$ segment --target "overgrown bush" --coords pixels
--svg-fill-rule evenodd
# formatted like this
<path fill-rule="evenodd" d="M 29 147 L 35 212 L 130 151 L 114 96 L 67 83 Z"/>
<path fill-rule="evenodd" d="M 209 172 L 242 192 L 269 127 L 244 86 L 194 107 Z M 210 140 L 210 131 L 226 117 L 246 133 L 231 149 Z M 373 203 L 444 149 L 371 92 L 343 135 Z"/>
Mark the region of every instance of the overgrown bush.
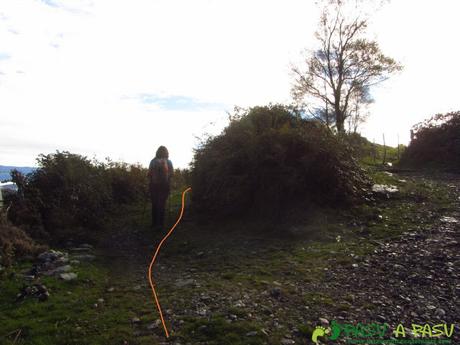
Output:
<path fill-rule="evenodd" d="M 147 176 L 146 169 L 136 165 L 130 165 L 123 163 L 116 163 L 109 161 L 104 164 L 96 161 L 92 161 L 83 156 L 66 152 L 57 152 L 53 154 L 43 155 L 38 157 L 39 168 L 26 177 L 13 172 L 13 179 L 18 185 L 18 193 L 12 197 L 9 218 L 14 224 L 22 227 L 35 237 L 42 237 L 46 234 L 56 241 L 67 236 L 83 237 L 90 232 L 103 226 L 106 222 L 107 217 L 111 216 L 120 204 L 136 202 L 147 197 Z"/>
<path fill-rule="evenodd" d="M 0 265 L 9 266 L 15 260 L 24 256 L 37 254 L 46 249 L 44 246 L 36 244 L 23 230 L 8 224 L 4 221 L 0 221 Z"/>
<path fill-rule="evenodd" d="M 109 161 L 105 166 L 106 178 L 110 183 L 114 203 L 130 203 L 142 200 L 147 197 L 148 185 L 148 181 L 146 178 L 147 173 L 146 169 L 139 165 L 132 165 L 122 162 L 113 162 Z"/>
<path fill-rule="evenodd" d="M 279 105 L 270 105 L 237 112 L 220 135 L 207 139 L 195 152 L 192 170 L 193 204 L 196 211 L 209 217 L 245 216 L 249 215 L 280 218 L 287 209 L 311 202 L 331 206 L 341 205 L 353 202 L 361 198 L 368 184 L 368 180 L 343 141 L 318 122 L 303 119 L 295 109 Z"/>
<path fill-rule="evenodd" d="M 401 165 L 405 166 L 448 169 L 460 171 L 460 111 L 443 114 L 438 114 L 429 119 L 417 124 L 413 126 L 411 142 L 401 159 Z"/>
<path fill-rule="evenodd" d="M 57 152 L 56 154 L 42 155 L 38 158 L 39 168 L 30 176 L 24 196 L 34 198 L 39 204 L 39 208 L 45 230 L 54 236 L 57 231 L 69 228 L 75 228 L 80 226 L 88 228 L 96 228 L 101 226 L 107 211 L 110 207 L 112 202 L 110 180 L 106 178 L 105 168 L 101 164 L 93 163 L 85 157 L 65 152 Z"/>

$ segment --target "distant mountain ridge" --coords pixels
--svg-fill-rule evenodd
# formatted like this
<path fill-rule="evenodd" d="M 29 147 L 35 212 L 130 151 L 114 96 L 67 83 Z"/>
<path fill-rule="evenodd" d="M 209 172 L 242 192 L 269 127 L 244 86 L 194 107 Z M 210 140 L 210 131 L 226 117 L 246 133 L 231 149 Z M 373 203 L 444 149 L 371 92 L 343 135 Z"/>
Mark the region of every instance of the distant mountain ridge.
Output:
<path fill-rule="evenodd" d="M 11 180 L 10 172 L 15 169 L 25 175 L 30 173 L 36 170 L 38 168 L 30 167 L 24 167 L 10 166 L 6 166 L 0 165 L 0 181 Z"/>

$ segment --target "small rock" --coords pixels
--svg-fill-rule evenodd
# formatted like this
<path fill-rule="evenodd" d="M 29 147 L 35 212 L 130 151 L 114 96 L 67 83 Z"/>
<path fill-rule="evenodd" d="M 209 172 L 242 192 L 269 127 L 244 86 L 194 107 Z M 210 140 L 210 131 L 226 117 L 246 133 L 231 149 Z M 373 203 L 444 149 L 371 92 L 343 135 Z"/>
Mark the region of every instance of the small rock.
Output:
<path fill-rule="evenodd" d="M 39 295 L 38 296 L 38 300 L 41 302 L 46 301 L 49 297 L 50 296 L 49 292 L 45 291 L 47 292 L 44 292 Z"/>
<path fill-rule="evenodd" d="M 441 218 L 441 222 L 446 223 L 456 223 L 460 222 L 456 219 L 457 218 L 451 217 L 446 216 Z"/>
<path fill-rule="evenodd" d="M 40 293 L 44 293 L 48 292 L 48 291 L 45 285 L 39 284 L 35 284 L 35 286 L 38 292 Z"/>
<path fill-rule="evenodd" d="M 73 268 L 69 265 L 66 265 L 58 267 L 57 268 L 53 270 L 53 274 L 56 274 L 70 272 L 72 269 Z"/>
<path fill-rule="evenodd" d="M 437 308 L 439 309 L 436 309 L 435 314 L 436 316 L 440 317 L 444 317 L 446 314 L 445 310 L 441 308 Z"/>
<path fill-rule="evenodd" d="M 325 326 L 329 326 L 329 321 L 327 319 L 323 318 L 319 318 L 319 320 L 321 324 L 321 325 Z"/>
<path fill-rule="evenodd" d="M 179 288 L 187 286 L 192 285 L 195 283 L 194 279 L 184 279 L 182 280 L 177 280 L 175 284 L 175 286 Z"/>
<path fill-rule="evenodd" d="M 257 335 L 257 331 L 251 331 L 247 333 L 246 332 L 246 336 L 250 337 L 255 336 Z"/>
<path fill-rule="evenodd" d="M 114 287 L 110 287 L 105 291 L 109 292 L 113 292 L 115 289 Z"/>
<path fill-rule="evenodd" d="M 281 289 L 282 288 L 276 287 L 270 290 L 270 296 L 274 297 L 275 298 L 280 298 L 282 292 Z"/>
<path fill-rule="evenodd" d="M 67 264 L 69 262 L 69 258 L 66 256 L 62 256 L 64 257 L 61 257 L 55 260 L 54 263 L 56 263 L 58 266 L 59 264 L 63 265 Z"/>
<path fill-rule="evenodd" d="M 147 324 L 147 329 L 152 330 L 157 328 L 161 325 L 161 321 L 162 320 L 159 319 L 155 320 L 152 324 L 151 322 L 148 326 Z"/>
<path fill-rule="evenodd" d="M 281 340 L 281 344 L 284 345 L 288 345 L 295 344 L 295 341 L 291 339 L 283 338 Z"/>
<path fill-rule="evenodd" d="M 132 323 L 135 324 L 140 324 L 141 322 L 141 320 L 137 317 L 133 317 L 131 320 Z"/>
<path fill-rule="evenodd" d="M 37 259 L 43 262 L 48 261 L 54 261 L 61 257 L 65 256 L 66 255 L 62 252 L 53 250 L 49 250 L 38 255 Z"/>
<path fill-rule="evenodd" d="M 245 304 L 240 300 L 239 300 L 235 302 L 234 306 L 237 307 L 245 307 Z"/>
<path fill-rule="evenodd" d="M 153 330 L 157 328 L 155 324 L 156 323 L 152 323 L 148 324 L 146 328 L 149 330 Z"/>
<path fill-rule="evenodd" d="M 96 257 L 94 255 L 88 254 L 80 254 L 79 255 L 75 255 L 72 257 L 76 260 L 83 261 L 93 261 Z"/>
<path fill-rule="evenodd" d="M 201 309 L 197 311 L 197 314 L 201 316 L 206 316 L 208 312 L 206 309 Z"/>
<path fill-rule="evenodd" d="M 69 273 L 62 273 L 58 276 L 62 279 L 66 281 L 70 281 L 74 280 L 78 277 L 76 273 L 71 272 Z"/>
<path fill-rule="evenodd" d="M 96 301 L 101 304 L 104 303 L 104 299 L 102 298 L 100 298 Z"/>
<path fill-rule="evenodd" d="M 392 185 L 374 184 L 372 187 L 372 192 L 377 193 L 384 193 L 382 194 L 391 193 L 395 193 L 399 191 L 399 190 L 396 186 Z"/>

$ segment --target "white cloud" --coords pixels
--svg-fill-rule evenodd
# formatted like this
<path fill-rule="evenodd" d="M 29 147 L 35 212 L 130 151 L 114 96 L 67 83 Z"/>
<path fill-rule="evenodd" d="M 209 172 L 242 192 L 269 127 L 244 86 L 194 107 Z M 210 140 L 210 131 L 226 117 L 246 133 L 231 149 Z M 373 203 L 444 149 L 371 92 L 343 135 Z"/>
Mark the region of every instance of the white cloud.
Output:
<path fill-rule="evenodd" d="M 64 149 L 79 153 L 147 164 L 159 144 L 167 145 L 177 166 L 185 166 L 190 160 L 195 138 L 205 132 L 217 132 L 225 125 L 226 113 L 234 105 L 246 106 L 274 102 L 289 102 L 290 75 L 288 63 L 298 60 L 303 49 L 312 45 L 318 14 L 313 2 L 300 0 L 280 1 L 220 1 L 214 0 L 174 1 L 156 0 L 112 1 L 4 0 L 0 5 L 0 40 L 2 44 L 0 66 L 0 126 L 5 133 L 0 138 L 0 164 L 31 165 L 38 153 Z M 387 82 L 376 90 L 372 116 L 365 133 L 379 141 L 384 130 L 391 144 L 396 144 L 396 133 L 400 133 L 401 141 L 407 140 L 410 125 L 437 112 L 455 108 L 455 84 L 460 72 L 453 67 L 460 56 L 454 44 L 458 31 L 454 26 L 456 1 L 418 1 L 417 8 L 411 7 L 412 2 L 397 1 L 389 4 L 375 19 L 373 30 L 384 51 L 403 62 L 405 69 L 401 75 Z M 221 104 L 221 109 L 208 108 L 187 110 L 173 109 L 143 103 L 135 97 L 145 94 L 171 99 L 181 98 L 204 104 Z"/>
<path fill-rule="evenodd" d="M 376 38 L 384 52 L 402 62 L 404 69 L 400 75 L 394 77 L 380 86 L 374 91 L 375 103 L 373 107 L 372 116 L 364 132 L 370 138 L 375 137 L 377 142 L 382 142 L 382 134 L 384 131 L 391 144 L 396 145 L 398 133 L 401 143 L 408 144 L 411 126 L 437 113 L 442 113 L 460 109 L 456 84 L 460 77 L 460 71 L 456 66 L 460 57 L 460 48 L 456 43 L 460 32 L 456 23 L 456 19 L 460 5 L 457 0 L 429 1 L 424 0 L 416 3 L 409 1 L 393 1 L 374 20 L 374 24 L 371 28 L 376 34 Z"/>

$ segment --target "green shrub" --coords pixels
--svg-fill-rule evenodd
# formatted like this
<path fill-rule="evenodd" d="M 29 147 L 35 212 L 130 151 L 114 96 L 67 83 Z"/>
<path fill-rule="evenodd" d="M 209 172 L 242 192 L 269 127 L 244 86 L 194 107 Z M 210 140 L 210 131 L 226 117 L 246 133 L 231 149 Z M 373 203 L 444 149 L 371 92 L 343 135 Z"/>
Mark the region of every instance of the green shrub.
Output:
<path fill-rule="evenodd" d="M 147 197 L 147 170 L 139 166 L 113 162 L 109 161 L 104 164 L 96 161 L 92 161 L 80 155 L 59 151 L 53 154 L 40 155 L 38 159 L 39 167 L 32 173 L 25 177 L 18 173 L 13 173 L 13 179 L 18 185 L 19 189 L 17 195 L 12 195 L 9 201 L 12 206 L 9 213 L 9 219 L 16 225 L 26 229 L 28 233 L 37 238 L 50 237 L 54 240 L 59 240 L 70 236 L 74 238 L 84 237 L 94 230 L 102 228 L 119 204 L 131 203 L 143 200 Z"/>
<path fill-rule="evenodd" d="M 368 181 L 364 173 L 360 168 L 343 141 L 318 122 L 303 119 L 295 109 L 279 105 L 271 105 L 262 107 L 254 107 L 243 113 L 237 113 L 221 134 L 205 141 L 195 152 L 192 170 L 193 205 L 196 211 L 209 217 L 222 217 L 250 215 L 279 218 L 287 209 L 311 202 L 332 206 L 351 203 L 361 198 Z"/>
<path fill-rule="evenodd" d="M 67 152 L 58 152 L 54 154 L 42 155 L 38 158 L 39 168 L 29 178 L 26 190 L 24 192 L 24 197 L 38 203 L 42 221 L 46 231 L 53 235 L 59 230 L 78 227 L 97 228 L 101 226 L 107 211 L 111 207 L 112 200 L 110 180 L 106 178 L 105 167 L 97 162 L 92 162 L 85 157 Z"/>
<path fill-rule="evenodd" d="M 427 120 L 414 126 L 412 130 L 412 136 L 410 144 L 401 159 L 401 165 L 405 166 L 448 169 L 453 170 L 460 171 L 460 111 L 443 114 L 438 114 Z"/>
<path fill-rule="evenodd" d="M 122 162 L 116 162 L 108 161 L 105 172 L 106 174 L 106 178 L 110 183 L 113 200 L 116 203 L 124 204 L 144 200 L 147 196 L 148 189 L 147 170 L 139 165 L 132 165 Z"/>

